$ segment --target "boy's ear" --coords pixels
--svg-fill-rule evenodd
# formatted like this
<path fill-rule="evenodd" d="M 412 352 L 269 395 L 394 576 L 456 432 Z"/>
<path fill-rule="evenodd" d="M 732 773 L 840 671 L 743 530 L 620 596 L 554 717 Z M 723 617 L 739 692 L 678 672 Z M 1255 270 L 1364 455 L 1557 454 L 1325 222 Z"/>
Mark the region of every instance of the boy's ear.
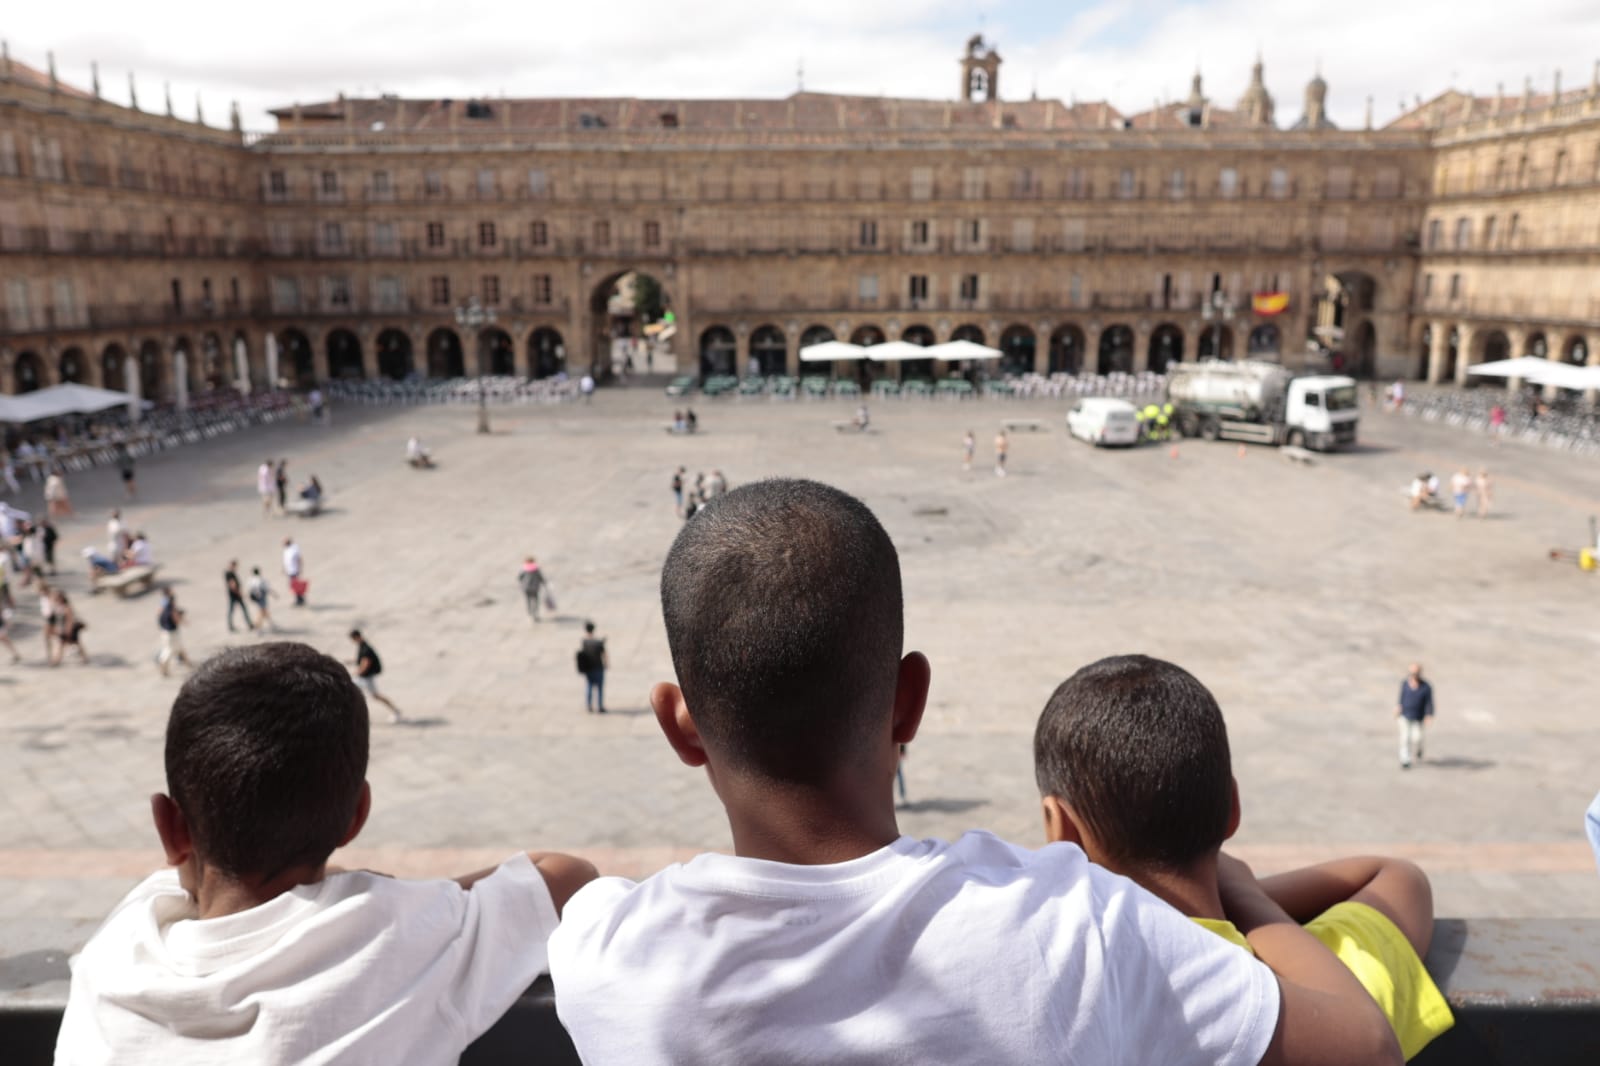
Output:
<path fill-rule="evenodd" d="M 1241 805 L 1236 778 L 1230 778 L 1230 811 L 1224 840 L 1231 839 L 1236 833 L 1239 827 L 1241 819 Z"/>
<path fill-rule="evenodd" d="M 914 739 L 926 708 L 926 703 L 931 681 L 931 668 L 928 660 L 921 652 L 911 652 L 904 656 L 899 665 L 894 700 L 892 740 L 898 744 L 908 744 Z"/>
<path fill-rule="evenodd" d="M 174 800 L 162 792 L 151 795 L 151 808 L 153 821 L 168 865 L 179 868 L 193 856 L 193 842 L 185 816 Z"/>
<path fill-rule="evenodd" d="M 1079 828 L 1068 807 L 1055 794 L 1046 794 L 1041 799 L 1045 836 L 1048 843 L 1070 842 L 1083 846 L 1083 841 Z"/>
<path fill-rule="evenodd" d="M 370 814 L 372 798 L 370 783 L 364 780 L 356 809 L 349 827 L 337 846 L 344 847 L 357 837 L 363 828 Z"/>
<path fill-rule="evenodd" d="M 705 766 L 708 760 L 702 741 L 679 686 L 671 683 L 658 683 L 650 691 L 650 702 L 660 729 L 673 749 L 684 764 L 691 767 Z"/>

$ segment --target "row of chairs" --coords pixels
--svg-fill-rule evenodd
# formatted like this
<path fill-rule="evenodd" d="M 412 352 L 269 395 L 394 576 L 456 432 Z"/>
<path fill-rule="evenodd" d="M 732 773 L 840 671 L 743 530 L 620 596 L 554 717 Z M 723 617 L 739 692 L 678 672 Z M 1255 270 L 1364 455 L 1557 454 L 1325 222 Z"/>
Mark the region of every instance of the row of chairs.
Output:
<path fill-rule="evenodd" d="M 340 381 L 329 384 L 329 395 L 340 400 L 371 406 L 398 406 L 479 402 L 480 384 L 477 378 L 412 380 Z M 483 379 L 481 389 L 488 402 L 498 404 L 558 403 L 571 401 L 579 396 L 578 384 L 564 377 L 530 379 L 507 376 L 492 376 Z"/>
<path fill-rule="evenodd" d="M 1500 405 L 1505 411 L 1504 436 L 1582 455 L 1600 455 L 1600 410 L 1571 403 L 1559 403 L 1541 411 L 1533 400 L 1499 390 L 1446 388 L 1408 384 L 1401 413 L 1475 432 L 1491 432 L 1493 408 Z"/>

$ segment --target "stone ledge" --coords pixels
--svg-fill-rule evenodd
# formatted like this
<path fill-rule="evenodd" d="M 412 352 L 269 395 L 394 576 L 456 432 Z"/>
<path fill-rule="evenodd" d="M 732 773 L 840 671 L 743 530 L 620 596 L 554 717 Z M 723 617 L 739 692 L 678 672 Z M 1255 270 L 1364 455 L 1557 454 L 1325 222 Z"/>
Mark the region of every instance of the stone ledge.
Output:
<path fill-rule="evenodd" d="M 1427 963 L 1455 1011 L 1458 1025 L 1413 1061 L 1418 1066 L 1591 1066 L 1600 1061 L 1600 921 L 1551 919 L 1485 919 L 1469 921 L 1440 919 Z M 48 1066 L 68 987 L 66 956 L 91 933 L 96 922 L 0 922 L 0 1040 L 8 1066 Z M 467 1066 L 533 1063 L 576 1066 L 578 1059 L 555 1014 L 554 995 L 548 978 L 542 978 L 460 1060 Z"/>

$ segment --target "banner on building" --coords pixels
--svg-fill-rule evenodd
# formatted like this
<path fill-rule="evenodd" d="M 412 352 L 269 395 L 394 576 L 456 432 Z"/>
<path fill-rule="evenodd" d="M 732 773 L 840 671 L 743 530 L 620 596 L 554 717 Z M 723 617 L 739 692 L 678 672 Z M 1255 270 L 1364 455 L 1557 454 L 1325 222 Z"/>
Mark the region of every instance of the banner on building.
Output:
<path fill-rule="evenodd" d="M 1257 292 L 1252 295 L 1252 308 L 1254 313 L 1259 316 L 1274 316 L 1287 310 L 1289 303 L 1289 294 L 1284 292 Z"/>

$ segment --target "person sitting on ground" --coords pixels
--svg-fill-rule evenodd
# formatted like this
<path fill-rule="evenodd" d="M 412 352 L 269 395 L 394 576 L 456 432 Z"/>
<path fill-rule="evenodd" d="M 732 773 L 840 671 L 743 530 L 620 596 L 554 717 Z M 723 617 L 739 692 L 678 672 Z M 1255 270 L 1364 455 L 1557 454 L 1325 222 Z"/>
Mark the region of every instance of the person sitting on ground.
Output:
<path fill-rule="evenodd" d="M 549 946 L 560 1018 L 584 1062 L 798 1062 L 1367 1064 L 1400 1062 L 1385 1020 L 1361 987 L 1325 949 L 1281 914 L 1252 882 L 1238 886 L 1233 911 L 1261 936 L 1258 961 L 1208 933 L 1132 882 L 1090 864 L 1076 846 L 1022 849 L 980 830 L 952 843 L 901 836 L 892 795 L 901 745 L 912 743 L 925 708 L 931 669 L 921 653 L 903 654 L 902 586 L 896 549 L 876 517 L 857 499 L 815 482 L 781 479 L 752 483 L 714 500 L 679 532 L 663 568 L 660 591 L 676 682 L 657 684 L 649 696 L 658 724 L 681 761 L 702 768 L 727 811 L 734 855 L 705 854 L 638 883 L 602 878 L 576 894 Z"/>
<path fill-rule="evenodd" d="M 1247 868 L 1221 851 L 1240 824 L 1240 803 L 1223 715 L 1211 693 L 1190 673 L 1170 663 L 1139 654 L 1105 658 L 1081 669 L 1056 689 L 1038 720 L 1034 741 L 1034 761 L 1048 841 L 1077 843 L 1092 862 L 1131 879 L 1226 940 L 1254 953 L 1274 929 L 1251 929 L 1232 905 L 1234 881 L 1254 881 Z M 1451 1010 L 1422 964 L 1433 931 L 1433 903 L 1429 880 L 1419 868 L 1404 860 L 1364 857 L 1338 860 L 1262 879 L 1258 884 L 1269 900 L 1337 955 L 1384 1012 L 1407 1060 L 1454 1024 Z"/>
<path fill-rule="evenodd" d="M 299 497 L 314 505 L 320 502 L 323 496 L 323 489 L 317 477 L 313 474 L 299 492 Z"/>
<path fill-rule="evenodd" d="M 124 897 L 76 959 L 56 1050 L 56 1064 L 163 1063 L 452 1062 L 511 1005 L 545 967 L 545 944 L 566 900 L 596 872 L 582 859 L 557 854 L 519 853 L 499 866 L 450 880 L 404 880 L 328 866 L 329 855 L 358 836 L 370 811 L 368 711 L 359 689 L 340 662 L 300 643 L 266 643 L 229 650 L 203 664 L 179 691 L 168 720 L 165 753 L 168 792 L 151 799 L 155 828 L 171 869 L 155 873 Z"/>
<path fill-rule="evenodd" d="M 857 430 L 864 432 L 869 428 L 870 422 L 870 415 L 866 404 L 860 404 L 857 409 L 854 421 L 854 425 Z"/>
<path fill-rule="evenodd" d="M 419 468 L 427 468 L 432 466 L 431 454 L 417 436 L 411 436 L 407 444 L 407 461 L 411 466 Z"/>
<path fill-rule="evenodd" d="M 674 433 L 682 433 L 687 431 L 687 423 L 683 411 L 675 409 L 673 413 L 673 422 L 672 427 Z"/>
<path fill-rule="evenodd" d="M 698 419 L 691 407 L 687 408 L 685 415 L 685 419 L 687 431 L 693 433 L 697 431 L 698 425 Z"/>

